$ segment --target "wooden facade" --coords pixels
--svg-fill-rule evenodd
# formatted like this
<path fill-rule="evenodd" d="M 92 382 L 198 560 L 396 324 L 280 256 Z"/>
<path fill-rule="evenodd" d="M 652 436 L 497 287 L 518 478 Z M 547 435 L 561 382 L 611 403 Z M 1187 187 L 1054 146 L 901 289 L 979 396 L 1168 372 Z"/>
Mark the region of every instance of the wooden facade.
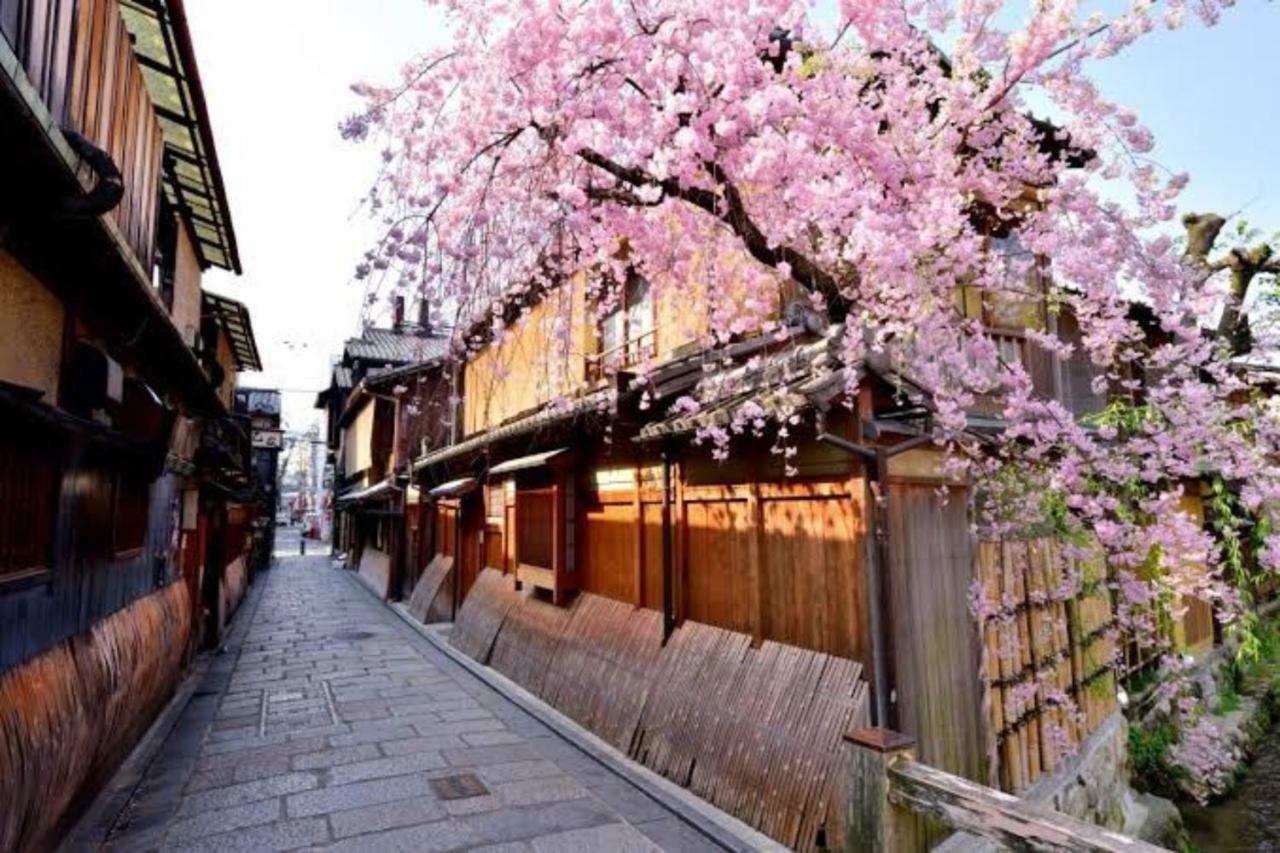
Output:
<path fill-rule="evenodd" d="M 108 213 L 144 270 L 151 268 L 156 234 L 164 141 L 156 111 L 134 54 L 132 38 L 125 25 L 118 0 L 3 0 L 0 4 L 0 34 L 5 36 L 58 126 L 74 131 L 109 155 L 121 172 L 124 191 L 120 203 Z"/>
<path fill-rule="evenodd" d="M 190 139 L 211 140 L 202 99 L 190 97 L 199 81 L 184 25 L 164 1 L 126 10 L 118 0 L 0 0 L 0 185 L 0 294 L 0 587 L 0 800 L 0 849 L 48 849 L 163 707 L 199 645 L 216 643 L 251 577 L 245 555 L 252 492 L 248 434 L 228 410 L 237 372 L 259 366 L 246 311 L 238 325 L 202 314 L 202 269 L 212 263 L 239 270 L 212 143 L 183 150 L 166 126 Z M 209 207 L 200 214 L 189 180 L 180 187 L 171 164 L 183 156 L 207 184 Z M 205 254 L 202 215 L 220 221 L 220 255 Z M 183 95 L 170 103 L 157 87 L 180 78 Z M 156 43 L 172 48 L 162 56 L 141 55 Z M 195 329 L 203 325 L 204 347 L 197 352 Z M 181 259 L 199 246 L 194 263 Z"/>
<path fill-rule="evenodd" d="M 625 320 L 612 329 L 590 327 L 592 291 L 579 277 L 533 306 L 522 307 L 512 327 L 480 347 L 462 368 L 463 429 L 453 442 L 425 450 L 414 469 L 422 498 L 410 610 L 423 621 L 454 621 L 453 642 L 460 650 L 502 672 L 632 756 L 788 844 L 810 850 L 833 838 L 782 792 L 746 797 L 750 766 L 712 760 L 733 743 L 718 741 L 720 718 L 690 706 L 665 710 L 648 678 L 659 657 L 677 672 L 696 672 L 717 654 L 756 661 L 763 685 L 790 684 L 796 660 L 836 660 L 855 673 L 860 697 L 874 699 L 883 677 L 882 711 L 870 701 L 856 713 L 912 735 L 923 763 L 1015 793 L 1025 790 L 1115 712 L 1114 623 L 1107 595 L 1094 583 L 1073 600 L 1046 604 L 1045 591 L 1061 584 L 1068 568 L 1048 561 L 1060 545 L 1044 539 L 990 543 L 975 540 L 968 484 L 954 479 L 891 378 L 864 367 L 855 393 L 832 354 L 842 330 L 792 310 L 782 331 L 707 348 L 695 323 L 678 325 L 667 305 L 651 306 L 653 322 Z M 1107 403 L 1094 387 L 1095 370 L 1081 353 L 1064 360 L 1035 344 L 1030 329 L 1080 343 L 1074 319 L 1037 299 L 995 300 L 957 291 L 963 309 L 989 326 L 1002 354 L 1025 365 L 1039 394 L 1057 399 L 1084 417 Z M 728 427 L 738 406 L 752 400 L 784 401 L 801 415 L 789 424 L 786 472 L 777 445 L 749 428 L 733 428 L 727 462 L 717 462 L 696 439 L 700 426 Z M 588 624 L 627 678 L 595 685 L 598 660 L 584 661 L 573 637 Z M 1190 648 L 1212 633 L 1210 614 L 1193 606 L 1177 628 Z M 687 730 L 646 744 L 645 719 L 688 714 Z M 989 619 L 977 620 L 970 601 L 977 587 L 1012 605 Z M 713 666 L 704 687 L 719 703 L 751 703 L 746 694 L 721 694 Z M 670 414 L 681 394 L 701 395 L 696 415 Z M 770 816 L 790 809 L 806 829 L 770 823 Z M 560 666 L 587 680 L 570 690 L 557 681 Z M 822 702 L 816 682 L 802 682 L 800 702 Z M 998 429 L 998 412 L 979 403 L 974 415 Z M 716 654 L 679 637 L 719 637 Z M 819 747 L 839 755 L 843 746 L 835 735 Z M 694 285 L 687 300 L 701 305 L 708 298 Z M 621 305 L 642 304 L 639 290 Z M 644 364 L 627 361 L 634 346 Z"/>

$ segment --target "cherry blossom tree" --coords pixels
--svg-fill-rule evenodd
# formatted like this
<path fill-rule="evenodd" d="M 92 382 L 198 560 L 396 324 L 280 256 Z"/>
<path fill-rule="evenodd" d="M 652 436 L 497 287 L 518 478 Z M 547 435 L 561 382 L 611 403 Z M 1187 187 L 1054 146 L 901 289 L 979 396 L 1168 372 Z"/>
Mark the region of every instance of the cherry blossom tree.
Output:
<path fill-rule="evenodd" d="M 1211 601 L 1225 621 L 1235 620 L 1248 584 L 1231 574 L 1230 542 L 1251 547 L 1234 565 L 1264 572 L 1280 563 L 1280 546 L 1264 525 L 1280 487 L 1271 465 L 1280 439 L 1280 414 L 1238 356 L 1269 353 L 1275 344 L 1244 310 L 1249 283 L 1276 268 L 1269 254 L 1242 249 L 1215 256 L 1222 218 L 1189 217 L 1184 237 L 1175 218 L 1185 175 L 1169 174 L 1149 158 L 1154 140 L 1135 114 L 1107 100 L 1089 76 L 1090 68 L 1157 30 L 1179 30 L 1188 12 L 1212 25 L 1226 0 L 1139 0 L 1119 15 L 1084 15 L 1074 0 L 1038 0 L 1019 10 L 996 0 L 841 0 L 831 8 L 790 0 L 440 0 L 452 28 L 450 46 L 409 60 L 395 84 L 359 83 L 363 107 L 340 126 L 345 137 L 382 144 L 386 166 L 368 201 L 387 229 L 356 274 L 458 313 L 460 329 L 486 316 L 498 335 L 531 303 L 581 270 L 589 270 L 597 312 L 609 310 L 630 270 L 643 275 L 660 294 L 705 284 L 710 345 L 749 332 L 776 333 L 777 294 L 784 283 L 843 331 L 840 360 L 847 368 L 873 361 L 932 411 L 930 430 L 975 483 L 984 535 L 1001 537 L 1043 524 L 1104 553 L 1125 629 L 1142 630 L 1190 597 Z M 1004 299 L 1042 299 L 1079 323 L 1078 341 L 1031 329 L 1032 343 L 1050 353 L 1087 358 L 1112 404 L 1085 418 L 1038 391 L 1023 364 L 1003 358 L 988 328 L 960 308 L 959 286 Z M 1185 482 L 1208 477 L 1223 485 L 1231 515 L 1216 532 L 1179 511 Z M 994 398 L 1006 428 L 979 440 L 967 427 L 966 412 Z M 783 432 L 796 413 L 752 411 L 745 421 L 774 417 Z M 571 346 L 568 318 L 556 325 L 560 347 Z M 1018 248 L 992 252 L 993 240 Z"/>

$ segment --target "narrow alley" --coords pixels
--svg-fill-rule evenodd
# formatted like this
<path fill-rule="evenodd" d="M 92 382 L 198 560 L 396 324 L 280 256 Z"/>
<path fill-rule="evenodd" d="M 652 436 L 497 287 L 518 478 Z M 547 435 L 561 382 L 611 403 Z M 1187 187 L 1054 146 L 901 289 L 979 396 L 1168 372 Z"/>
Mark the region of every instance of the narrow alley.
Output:
<path fill-rule="evenodd" d="M 220 654 L 109 834 L 111 850 L 248 850 L 326 847 L 349 850 L 443 850 L 481 847 L 514 851 L 716 849 L 708 839 L 453 663 L 368 594 L 355 576 L 332 569 L 327 555 L 298 556 L 297 535 L 290 530 L 279 537 L 277 563 L 251 591 Z"/>

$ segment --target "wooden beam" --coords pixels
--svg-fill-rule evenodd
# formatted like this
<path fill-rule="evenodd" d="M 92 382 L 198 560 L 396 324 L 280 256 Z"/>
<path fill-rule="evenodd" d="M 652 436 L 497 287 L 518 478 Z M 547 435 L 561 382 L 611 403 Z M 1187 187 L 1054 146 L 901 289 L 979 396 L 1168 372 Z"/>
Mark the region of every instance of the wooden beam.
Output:
<path fill-rule="evenodd" d="M 909 759 L 893 762 L 888 768 L 890 802 L 899 807 L 934 818 L 955 829 L 979 835 L 1015 849 L 1078 851 L 1099 851 L 1103 853 L 1157 853 L 1161 848 L 984 786 Z"/>

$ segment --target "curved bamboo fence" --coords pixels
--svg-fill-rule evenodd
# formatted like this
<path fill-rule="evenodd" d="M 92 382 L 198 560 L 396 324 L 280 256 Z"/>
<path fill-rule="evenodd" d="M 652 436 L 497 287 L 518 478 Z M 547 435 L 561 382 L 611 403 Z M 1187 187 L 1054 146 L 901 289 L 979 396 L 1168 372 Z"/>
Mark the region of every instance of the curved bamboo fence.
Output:
<path fill-rule="evenodd" d="M 173 583 L 102 620 L 90 631 L 73 637 L 0 676 L 0 827 L 0 851 L 44 849 L 52 840 L 78 799 L 115 767 L 170 695 L 182 671 L 191 631 L 189 595 L 184 583 Z"/>

